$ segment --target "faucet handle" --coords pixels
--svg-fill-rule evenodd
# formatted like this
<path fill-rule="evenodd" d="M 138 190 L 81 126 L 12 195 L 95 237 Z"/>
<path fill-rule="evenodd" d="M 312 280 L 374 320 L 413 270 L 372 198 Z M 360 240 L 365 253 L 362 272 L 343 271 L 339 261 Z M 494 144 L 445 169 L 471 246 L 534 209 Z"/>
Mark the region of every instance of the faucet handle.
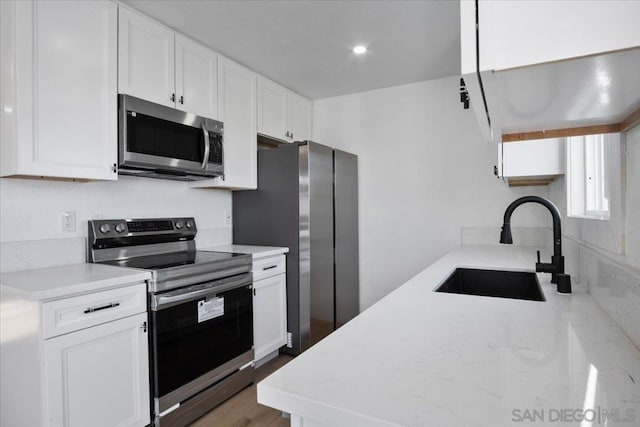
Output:
<path fill-rule="evenodd" d="M 537 263 L 540 263 L 540 252 L 541 251 L 537 250 Z"/>

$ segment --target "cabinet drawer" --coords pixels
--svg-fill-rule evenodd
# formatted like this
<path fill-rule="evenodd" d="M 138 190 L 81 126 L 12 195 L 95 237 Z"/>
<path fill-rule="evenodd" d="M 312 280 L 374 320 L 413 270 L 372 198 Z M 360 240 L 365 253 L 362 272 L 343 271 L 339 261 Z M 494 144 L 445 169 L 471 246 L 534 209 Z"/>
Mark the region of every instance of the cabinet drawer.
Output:
<path fill-rule="evenodd" d="M 285 255 L 278 255 L 275 256 L 259 259 L 253 262 L 253 280 L 255 281 L 280 274 L 286 272 L 286 262 Z"/>
<path fill-rule="evenodd" d="M 43 303 L 42 311 L 43 335 L 45 339 L 81 329 L 93 326 L 142 312 L 146 312 L 146 282 L 135 285 L 54 301 Z"/>

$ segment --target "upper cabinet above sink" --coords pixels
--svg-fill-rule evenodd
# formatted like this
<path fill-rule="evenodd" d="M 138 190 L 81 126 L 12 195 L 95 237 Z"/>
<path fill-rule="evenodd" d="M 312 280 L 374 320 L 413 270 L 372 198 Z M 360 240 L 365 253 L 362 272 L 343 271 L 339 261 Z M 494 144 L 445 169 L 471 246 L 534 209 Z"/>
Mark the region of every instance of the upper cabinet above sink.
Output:
<path fill-rule="evenodd" d="M 636 19 L 640 14 L 640 2 L 630 1 L 520 1 L 514 2 L 489 0 L 476 2 L 462 0 L 460 4 L 461 18 L 461 69 L 471 101 L 485 140 L 496 142 L 570 136 L 577 134 L 620 132 L 640 121 L 640 29 Z M 476 3 L 478 7 L 479 46 L 476 46 Z M 481 55 L 477 64 L 476 47 Z"/>

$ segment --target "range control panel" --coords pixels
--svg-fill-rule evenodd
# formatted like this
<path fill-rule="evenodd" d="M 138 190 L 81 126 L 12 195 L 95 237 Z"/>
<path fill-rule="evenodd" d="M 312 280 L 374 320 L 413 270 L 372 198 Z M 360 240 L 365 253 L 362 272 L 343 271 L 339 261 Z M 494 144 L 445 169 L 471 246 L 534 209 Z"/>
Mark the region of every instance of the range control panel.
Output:
<path fill-rule="evenodd" d="M 135 241 L 136 245 L 140 243 L 140 239 L 145 238 L 153 239 L 156 236 L 165 240 L 170 237 L 174 240 L 194 239 L 197 231 L 194 217 L 186 217 L 184 218 L 140 219 L 120 219 L 92 220 L 88 221 L 88 228 L 89 244 L 95 248 L 106 247 L 116 238 L 120 245 L 126 244 L 127 240 Z"/>

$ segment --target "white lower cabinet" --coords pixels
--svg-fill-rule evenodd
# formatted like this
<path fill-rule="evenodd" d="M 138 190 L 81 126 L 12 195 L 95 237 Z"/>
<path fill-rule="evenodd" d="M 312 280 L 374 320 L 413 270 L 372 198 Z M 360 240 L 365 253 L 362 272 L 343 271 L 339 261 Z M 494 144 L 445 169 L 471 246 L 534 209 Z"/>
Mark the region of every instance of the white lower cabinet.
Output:
<path fill-rule="evenodd" d="M 147 313 L 135 315 L 46 340 L 44 344 L 45 373 L 47 388 L 47 409 L 49 426 L 67 426 L 71 427 L 98 426 L 145 426 L 149 421 L 149 401 Z"/>
<path fill-rule="evenodd" d="M 0 426 L 95 427 L 143 427 L 150 424 L 149 360 L 148 356 L 148 322 L 146 302 L 146 282 L 123 283 L 120 287 L 96 291 L 92 293 L 40 301 L 31 299 L 0 284 L 2 303 L 0 330 L 3 338 L 0 348 L 0 390 Z"/>
<path fill-rule="evenodd" d="M 263 277 L 254 282 L 254 298 L 253 302 L 254 318 L 254 360 L 260 365 L 260 360 L 276 352 L 281 347 L 287 343 L 287 316 L 286 293 L 286 274 L 281 268 L 284 264 L 284 255 L 261 259 L 254 261 L 254 277 Z M 276 275 L 269 275 L 269 271 L 275 271 Z"/>

